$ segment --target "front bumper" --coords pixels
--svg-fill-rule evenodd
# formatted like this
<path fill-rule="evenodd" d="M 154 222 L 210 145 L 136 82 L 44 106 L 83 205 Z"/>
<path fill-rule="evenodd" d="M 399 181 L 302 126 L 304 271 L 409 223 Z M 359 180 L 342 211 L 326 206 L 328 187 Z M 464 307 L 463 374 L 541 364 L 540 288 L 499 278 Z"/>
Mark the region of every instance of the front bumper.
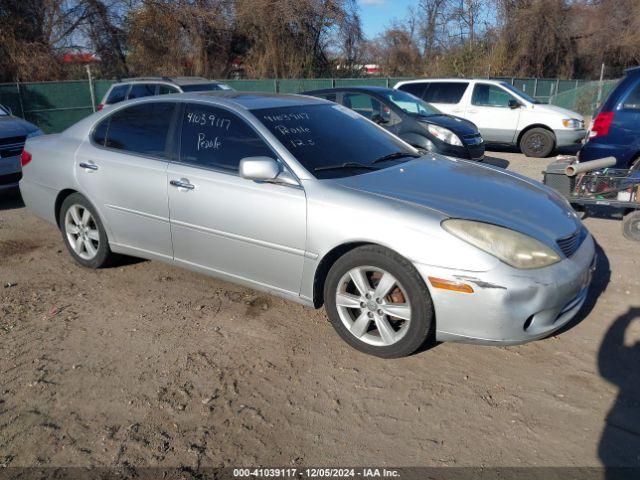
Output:
<path fill-rule="evenodd" d="M 0 190 L 8 189 L 17 187 L 21 176 L 21 170 L 20 157 L 17 156 L 0 158 Z"/>
<path fill-rule="evenodd" d="M 580 129 L 578 130 L 555 130 L 554 132 L 556 139 L 556 147 L 563 147 L 572 146 L 580 143 L 586 138 L 587 134 L 587 129 Z"/>
<path fill-rule="evenodd" d="M 593 238 L 589 235 L 574 255 L 546 268 L 531 270 L 519 270 L 502 263 L 496 269 L 485 272 L 467 272 L 417 264 L 416 266 L 428 285 L 433 301 L 436 317 L 436 340 L 449 341 L 494 345 L 507 345 L 520 344 L 546 337 L 566 324 L 577 314 L 587 297 L 588 290 L 595 264 L 595 249 Z M 433 288 L 428 281 L 429 276 L 463 282 L 473 287 L 474 293 L 468 294 Z"/>
<path fill-rule="evenodd" d="M 442 143 L 438 145 L 436 151 L 442 155 L 460 158 L 470 160 L 480 161 L 484 159 L 485 149 L 485 142 L 475 145 L 454 146 L 452 145 Z"/>

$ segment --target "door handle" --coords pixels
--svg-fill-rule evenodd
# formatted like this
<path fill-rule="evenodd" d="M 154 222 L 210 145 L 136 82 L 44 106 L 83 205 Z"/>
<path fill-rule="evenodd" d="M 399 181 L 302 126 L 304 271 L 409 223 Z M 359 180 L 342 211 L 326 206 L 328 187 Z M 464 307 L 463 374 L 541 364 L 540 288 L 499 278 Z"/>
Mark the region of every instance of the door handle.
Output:
<path fill-rule="evenodd" d="M 196 187 L 188 181 L 189 180 L 182 178 L 184 179 L 176 180 L 172 180 L 170 181 L 170 185 L 175 187 L 177 188 L 181 188 L 185 189 L 192 190 Z"/>
<path fill-rule="evenodd" d="M 94 163 L 90 163 L 83 162 L 79 163 L 79 167 L 84 169 L 87 170 L 95 171 L 98 170 L 99 166 Z"/>

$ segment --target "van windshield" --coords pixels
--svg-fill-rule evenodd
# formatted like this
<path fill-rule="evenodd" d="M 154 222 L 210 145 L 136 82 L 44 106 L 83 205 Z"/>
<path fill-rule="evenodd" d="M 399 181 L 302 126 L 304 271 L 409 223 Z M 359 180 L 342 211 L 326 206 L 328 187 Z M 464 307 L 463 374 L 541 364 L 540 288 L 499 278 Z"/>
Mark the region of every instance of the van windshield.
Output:
<path fill-rule="evenodd" d="M 536 104 L 541 104 L 542 102 L 530 96 L 524 92 L 518 89 L 510 84 L 505 82 L 501 82 L 501 85 L 505 88 L 516 94 L 525 100 L 531 103 Z"/>

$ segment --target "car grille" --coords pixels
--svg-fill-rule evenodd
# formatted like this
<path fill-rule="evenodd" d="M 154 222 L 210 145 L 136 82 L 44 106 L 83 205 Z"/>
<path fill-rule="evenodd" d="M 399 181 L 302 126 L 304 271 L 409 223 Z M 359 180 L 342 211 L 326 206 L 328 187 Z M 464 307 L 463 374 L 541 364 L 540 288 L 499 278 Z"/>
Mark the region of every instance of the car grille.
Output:
<path fill-rule="evenodd" d="M 583 227 L 573 234 L 569 236 L 561 238 L 557 240 L 557 244 L 565 256 L 569 258 L 574 255 L 581 245 L 586 236 L 586 231 Z"/>
<path fill-rule="evenodd" d="M 4 138 L 0 139 L 0 158 L 13 157 L 21 154 L 26 140 L 26 136 L 20 136 L 18 137 L 12 137 Z"/>

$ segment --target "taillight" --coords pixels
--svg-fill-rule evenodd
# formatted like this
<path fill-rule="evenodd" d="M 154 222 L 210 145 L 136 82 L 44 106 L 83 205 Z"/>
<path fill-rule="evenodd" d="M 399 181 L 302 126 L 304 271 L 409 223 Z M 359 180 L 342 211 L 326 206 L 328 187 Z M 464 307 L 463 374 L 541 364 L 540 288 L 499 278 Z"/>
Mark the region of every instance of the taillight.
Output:
<path fill-rule="evenodd" d="M 30 163 L 32 159 L 32 155 L 28 152 L 25 150 L 23 150 L 21 154 L 21 166 L 23 167 L 29 163 Z"/>
<path fill-rule="evenodd" d="M 101 111 L 104 107 L 104 104 L 98 104 L 97 107 L 97 111 Z"/>
<path fill-rule="evenodd" d="M 589 133 L 589 138 L 593 138 L 601 136 L 605 136 L 609 134 L 610 127 L 614 118 L 614 112 L 609 111 L 605 112 L 600 112 L 596 117 L 593 122 L 591 129 Z"/>

